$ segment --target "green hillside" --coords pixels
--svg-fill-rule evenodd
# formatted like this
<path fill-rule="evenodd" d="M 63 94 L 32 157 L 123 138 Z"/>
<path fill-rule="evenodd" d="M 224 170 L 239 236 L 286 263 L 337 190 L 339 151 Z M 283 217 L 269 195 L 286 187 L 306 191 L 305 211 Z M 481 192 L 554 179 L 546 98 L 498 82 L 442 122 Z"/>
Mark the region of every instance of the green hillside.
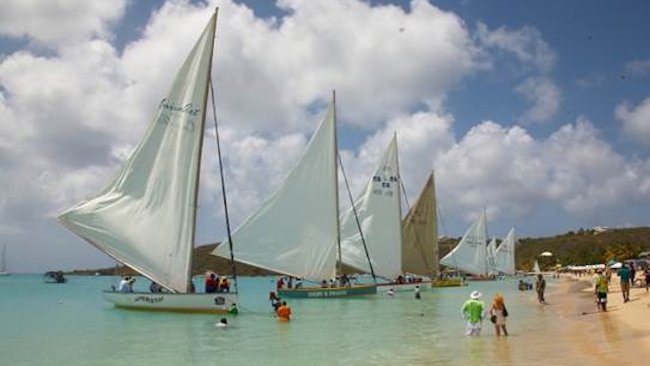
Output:
<path fill-rule="evenodd" d="M 602 263 L 612 259 L 622 260 L 637 257 L 641 251 L 650 251 L 650 228 L 614 229 L 601 233 L 590 230 L 580 230 L 552 237 L 538 238 L 521 238 L 516 248 L 516 268 L 531 271 L 535 259 L 538 259 L 542 268 L 551 268 L 557 263 L 564 265 L 577 264 L 575 265 Z M 231 267 L 228 260 L 210 255 L 216 244 L 195 247 L 193 255 L 193 274 L 203 274 L 210 270 L 220 274 L 231 274 Z M 117 268 L 90 269 L 73 271 L 74 274 L 93 274 L 98 272 L 103 275 L 128 274 L 135 274 L 130 268 L 121 267 Z M 250 276 L 271 275 L 275 273 L 244 264 L 237 263 L 237 275 Z M 439 241 L 439 253 L 441 257 L 447 253 L 459 242 L 460 238 L 446 238 Z M 549 251 L 553 253 L 554 257 L 537 257 L 543 251 Z M 353 273 L 350 269 L 346 268 L 345 273 Z"/>

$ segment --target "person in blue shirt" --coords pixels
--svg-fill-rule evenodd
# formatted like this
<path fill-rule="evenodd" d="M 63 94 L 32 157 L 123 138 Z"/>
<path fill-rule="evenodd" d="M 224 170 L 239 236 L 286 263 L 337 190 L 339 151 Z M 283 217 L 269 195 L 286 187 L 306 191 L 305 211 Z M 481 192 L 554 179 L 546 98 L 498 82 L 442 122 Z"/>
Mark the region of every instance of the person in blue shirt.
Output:
<path fill-rule="evenodd" d="M 620 281 L 621 291 L 623 295 L 624 302 L 629 302 L 630 290 L 631 271 L 630 270 L 625 263 L 624 263 L 620 269 L 619 268 L 618 274 Z"/>

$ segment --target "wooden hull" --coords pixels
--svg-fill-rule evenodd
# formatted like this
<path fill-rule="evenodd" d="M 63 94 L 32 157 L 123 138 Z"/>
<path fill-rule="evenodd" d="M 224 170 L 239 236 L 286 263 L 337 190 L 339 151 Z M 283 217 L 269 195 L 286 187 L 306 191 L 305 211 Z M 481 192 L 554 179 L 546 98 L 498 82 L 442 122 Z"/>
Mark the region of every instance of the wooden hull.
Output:
<path fill-rule="evenodd" d="M 142 292 L 126 293 L 110 291 L 105 291 L 103 295 L 107 301 L 113 303 L 116 307 L 134 310 L 153 311 L 188 313 L 227 313 L 232 304 L 237 303 L 237 293 L 192 293 L 188 294 L 166 293 L 152 293 Z"/>
<path fill-rule="evenodd" d="M 373 284 L 369 285 L 362 285 L 347 287 L 324 288 L 318 287 L 305 287 L 297 289 L 280 289 L 277 291 L 279 297 L 284 298 L 332 298 L 371 295 L 376 294 L 377 292 L 377 286 Z"/>
<path fill-rule="evenodd" d="M 452 278 L 450 279 L 437 279 L 432 281 L 431 283 L 431 287 L 458 287 L 467 286 L 466 282 L 459 278 Z"/>
<path fill-rule="evenodd" d="M 416 282 L 414 283 L 403 283 L 399 284 L 395 283 L 386 283 L 378 284 L 378 292 L 385 293 L 391 289 L 395 292 L 414 292 L 416 287 L 419 286 L 420 290 L 425 290 L 429 282 Z"/>

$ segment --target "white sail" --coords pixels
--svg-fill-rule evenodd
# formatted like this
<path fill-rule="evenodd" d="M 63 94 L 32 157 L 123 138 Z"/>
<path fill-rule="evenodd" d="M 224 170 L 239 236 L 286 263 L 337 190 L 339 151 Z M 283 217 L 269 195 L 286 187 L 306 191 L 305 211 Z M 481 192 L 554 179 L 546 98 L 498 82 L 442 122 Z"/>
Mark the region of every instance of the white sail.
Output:
<path fill-rule="evenodd" d="M 496 249 L 495 256 L 495 267 L 497 271 L 507 274 L 511 275 L 515 275 L 515 246 L 516 242 L 515 229 L 511 228 L 506 237 L 502 242 L 500 246 Z"/>
<path fill-rule="evenodd" d="M 495 262 L 495 258 L 497 247 L 497 242 L 496 238 L 493 238 L 489 243 L 487 247 L 487 264 L 488 272 L 493 273 L 497 272 L 496 264 Z"/>
<path fill-rule="evenodd" d="M 431 174 L 413 206 L 409 211 L 403 221 L 402 248 L 402 271 L 405 273 L 410 273 L 435 277 L 438 271 L 437 214 L 436 211 L 434 179 L 433 174 Z"/>
<path fill-rule="evenodd" d="M 383 278 L 394 279 L 402 273 L 401 266 L 401 218 L 399 174 L 398 166 L 396 137 L 394 136 L 383 156 L 373 176 L 369 181 L 361 195 L 355 200 L 354 205 L 375 274 Z M 362 271 L 371 272 L 353 209 L 351 207 L 341 215 L 341 253 L 343 263 Z"/>
<path fill-rule="evenodd" d="M 169 91 L 159 104 L 158 109 L 144 136 L 135 150 L 112 181 L 94 197 L 80 203 L 59 216 L 59 220 L 69 229 L 109 255 L 170 290 L 176 292 L 187 292 L 189 288 L 192 249 L 194 237 L 196 197 L 207 93 L 210 74 L 216 19 L 215 13 L 178 72 Z"/>
<path fill-rule="evenodd" d="M 537 274 L 541 273 L 541 270 L 539 264 L 537 260 L 535 260 L 533 270 L 534 273 Z"/>
<path fill-rule="evenodd" d="M 262 204 L 260 208 L 244 221 L 232 235 L 235 256 L 239 262 L 301 278 L 317 281 L 334 278 L 335 274 L 338 228 L 338 185 L 336 155 L 335 106 L 332 102 L 318 129 L 314 134 L 302 158 L 274 194 Z M 229 243 L 225 240 L 211 254 L 230 259 Z"/>
<path fill-rule="evenodd" d="M 454 249 L 441 259 L 440 263 L 446 266 L 461 270 L 473 275 L 485 275 L 487 272 L 486 251 L 486 218 L 484 212 L 477 220 L 473 222 L 459 243 Z"/>
<path fill-rule="evenodd" d="M 5 274 L 7 273 L 6 262 L 6 247 L 7 246 L 3 245 L 1 250 L 0 251 L 0 274 Z"/>

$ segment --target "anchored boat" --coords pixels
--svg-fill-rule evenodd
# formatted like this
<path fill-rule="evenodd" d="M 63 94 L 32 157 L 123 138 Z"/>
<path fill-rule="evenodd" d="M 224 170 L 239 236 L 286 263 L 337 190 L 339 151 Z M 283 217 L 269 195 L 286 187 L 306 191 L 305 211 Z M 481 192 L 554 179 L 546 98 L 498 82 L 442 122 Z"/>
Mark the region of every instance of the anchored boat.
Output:
<path fill-rule="evenodd" d="M 216 10 L 178 72 L 168 93 L 162 98 L 154 117 L 139 144 L 112 181 L 94 197 L 79 203 L 57 217 L 63 225 L 98 249 L 163 287 L 164 291 L 159 293 L 141 293 L 106 291 L 103 297 L 117 307 L 143 310 L 189 312 L 227 312 L 237 301 L 237 291 L 226 293 L 194 293 L 191 282 L 192 252 L 195 237 L 196 213 L 202 147 L 217 17 Z"/>

